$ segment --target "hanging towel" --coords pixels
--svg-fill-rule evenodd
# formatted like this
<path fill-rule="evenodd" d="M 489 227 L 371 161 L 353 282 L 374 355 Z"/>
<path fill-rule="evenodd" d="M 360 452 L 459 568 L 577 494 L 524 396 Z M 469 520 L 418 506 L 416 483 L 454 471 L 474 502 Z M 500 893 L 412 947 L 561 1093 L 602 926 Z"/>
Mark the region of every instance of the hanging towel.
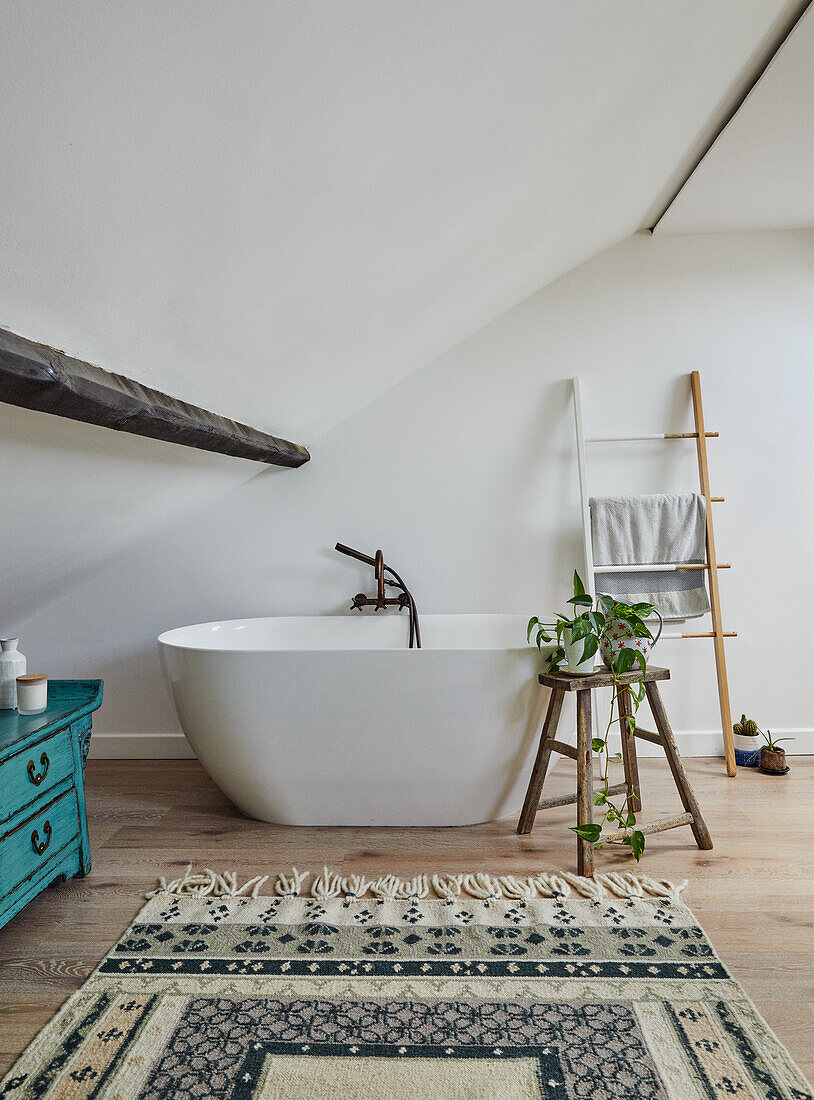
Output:
<path fill-rule="evenodd" d="M 702 615 L 710 610 L 703 570 L 656 571 L 650 572 L 641 570 L 628 573 L 602 573 L 602 565 L 704 563 L 705 557 L 706 520 L 704 498 L 696 493 L 613 496 L 590 498 L 591 528 L 597 592 L 617 596 L 629 603 L 652 602 L 666 619 L 682 619 Z"/>

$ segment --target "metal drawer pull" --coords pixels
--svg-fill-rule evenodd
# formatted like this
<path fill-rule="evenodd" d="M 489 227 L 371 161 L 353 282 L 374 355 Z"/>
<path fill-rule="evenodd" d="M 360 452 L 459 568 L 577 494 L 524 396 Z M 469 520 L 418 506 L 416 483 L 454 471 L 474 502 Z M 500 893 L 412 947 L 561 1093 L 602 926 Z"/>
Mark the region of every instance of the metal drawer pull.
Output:
<path fill-rule="evenodd" d="M 40 759 L 40 763 L 43 770 L 39 773 L 35 773 L 35 764 L 33 760 L 28 761 L 27 770 L 30 779 L 35 785 L 39 786 L 47 775 L 50 762 L 47 754 L 43 752 Z"/>
<path fill-rule="evenodd" d="M 49 821 L 45 820 L 43 827 L 43 833 L 46 839 L 42 843 L 39 839 L 38 831 L 36 829 L 32 832 L 31 841 L 33 849 L 38 855 L 42 855 L 48 846 L 52 836 L 52 829 Z"/>

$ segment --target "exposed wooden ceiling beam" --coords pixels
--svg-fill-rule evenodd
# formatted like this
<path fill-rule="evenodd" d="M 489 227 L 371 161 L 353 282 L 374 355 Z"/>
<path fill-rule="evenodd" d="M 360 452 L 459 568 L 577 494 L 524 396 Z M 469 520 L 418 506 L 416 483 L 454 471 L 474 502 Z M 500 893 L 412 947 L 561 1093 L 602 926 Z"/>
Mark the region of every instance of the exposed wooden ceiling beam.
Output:
<path fill-rule="evenodd" d="M 168 442 L 285 467 L 298 467 L 309 460 L 310 454 L 305 447 L 271 435 L 182 401 L 122 376 L 73 358 L 60 351 L 0 329 L 0 400 L 15 405 Z"/>

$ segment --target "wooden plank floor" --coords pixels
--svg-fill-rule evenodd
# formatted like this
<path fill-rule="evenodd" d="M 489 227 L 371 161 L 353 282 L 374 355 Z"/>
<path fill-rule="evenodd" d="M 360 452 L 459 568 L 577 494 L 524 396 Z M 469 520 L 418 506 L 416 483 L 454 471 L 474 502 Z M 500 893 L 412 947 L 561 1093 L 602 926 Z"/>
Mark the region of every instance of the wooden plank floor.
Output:
<path fill-rule="evenodd" d="M 121 935 L 159 875 L 174 877 L 187 863 L 237 871 L 241 878 L 295 866 L 315 872 L 323 866 L 366 874 L 489 871 L 520 874 L 536 870 L 575 869 L 575 843 L 566 826 L 572 823 L 573 806 L 543 812 L 530 836 L 517 837 L 514 818 L 481 826 L 444 829 L 284 828 L 244 819 L 232 808 L 195 761 L 89 761 L 87 775 L 87 798 L 93 853 L 92 875 L 47 890 L 0 932 L 0 1076 Z M 792 759 L 792 772 L 777 780 L 743 768 L 736 779 L 727 779 L 721 759 L 692 759 L 685 761 L 716 846 L 712 852 L 698 851 L 687 828 L 650 837 L 642 868 L 654 877 L 691 880 L 685 896 L 733 975 L 740 980 L 811 1082 L 814 1076 L 814 757 Z M 649 758 L 640 763 L 646 815 L 663 815 L 680 808 L 665 762 Z M 554 794 L 573 789 L 573 765 L 559 762 L 545 791 Z M 598 869 L 627 868 L 630 860 L 616 851 L 597 852 Z"/>

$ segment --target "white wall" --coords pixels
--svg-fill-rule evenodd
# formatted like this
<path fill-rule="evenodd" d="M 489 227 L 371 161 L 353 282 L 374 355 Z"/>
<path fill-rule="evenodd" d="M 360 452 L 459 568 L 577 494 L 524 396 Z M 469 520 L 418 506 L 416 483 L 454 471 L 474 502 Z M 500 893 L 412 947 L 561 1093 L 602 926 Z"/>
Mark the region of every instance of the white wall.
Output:
<path fill-rule="evenodd" d="M 256 474 L 258 464 L 138 436 L 0 403 L 0 514 L 3 530 L 0 599 L 0 629 L 5 637 L 16 632 L 24 615 L 85 579 L 93 578 L 102 564 L 140 537 L 148 536 L 175 518 L 188 515 Z M 278 476 L 296 472 L 275 468 Z"/>
<path fill-rule="evenodd" d="M 562 605 L 581 551 L 569 379 L 576 372 L 583 378 L 588 432 L 684 430 L 691 428 L 688 371 L 701 370 L 708 426 L 722 435 L 709 443 L 713 491 L 728 498 L 716 511 L 717 550 L 734 568 L 720 575 L 725 625 L 740 634 L 728 647 L 733 712 L 751 712 L 763 726 L 804 731 L 793 748 L 814 750 L 814 685 L 803 631 L 812 611 L 808 570 L 814 530 L 814 491 L 810 447 L 814 391 L 814 233 L 631 238 L 570 273 L 364 408 L 314 444 L 312 462 L 291 478 L 263 471 L 216 502 L 145 537 L 22 625 L 22 646 L 33 666 L 56 676 L 103 676 L 107 697 L 97 723 L 99 752 L 179 752 L 178 728 L 160 678 L 154 636 L 167 627 L 218 618 L 284 613 L 342 613 L 350 596 L 370 583 L 366 571 L 331 551 L 337 539 L 371 552 L 379 546 L 407 580 L 424 612 L 507 611 L 538 614 Z M 710 642 L 664 642 L 658 658 L 674 670 L 664 695 L 687 752 L 719 747 L 717 699 Z M 698 484 L 693 444 L 645 443 L 593 455 L 593 492 L 693 488 Z M 777 641 L 783 644 L 782 673 L 769 654 Z"/>

